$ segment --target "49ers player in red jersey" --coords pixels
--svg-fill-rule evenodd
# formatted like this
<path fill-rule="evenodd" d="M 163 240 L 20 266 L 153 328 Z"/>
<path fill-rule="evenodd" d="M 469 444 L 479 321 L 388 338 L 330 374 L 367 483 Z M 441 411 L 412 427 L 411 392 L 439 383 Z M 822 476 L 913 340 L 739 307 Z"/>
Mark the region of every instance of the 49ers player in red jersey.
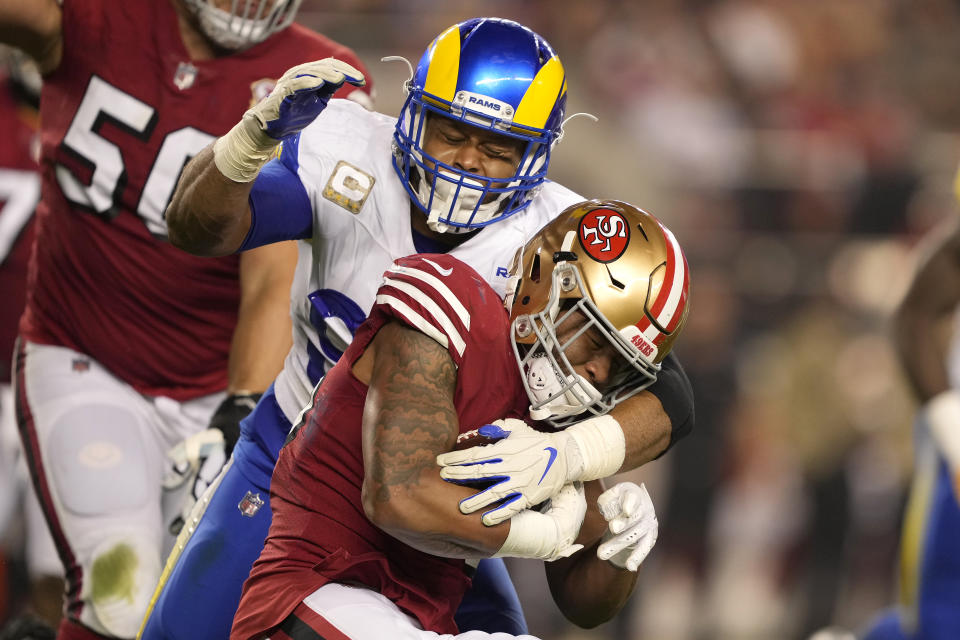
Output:
<path fill-rule="evenodd" d="M 23 527 L 26 533 L 21 543 L 0 552 L 0 564 L 19 556 L 25 561 L 30 585 L 19 584 L 15 572 L 0 570 L 0 620 L 20 614 L 24 607 L 45 622 L 55 625 L 59 622 L 62 587 L 62 570 L 23 463 L 16 424 L 11 380 L 12 358 L 26 294 L 27 266 L 34 235 L 34 213 L 40 197 L 39 148 L 39 97 L 41 77 L 32 60 L 17 50 L 0 45 L 0 67 L 6 71 L 0 78 L 0 224 L 0 289 L 4 302 L 0 310 L 0 539 L 7 539 L 10 528 Z"/>
<path fill-rule="evenodd" d="M 246 582 L 230 640 L 325 638 L 329 640 L 427 639 L 459 632 L 453 615 L 470 583 L 465 562 L 499 555 L 547 560 L 547 575 L 556 604 L 571 621 L 589 628 L 609 619 L 622 607 L 634 587 L 637 568 L 656 540 L 657 522 L 645 489 L 623 482 L 604 492 L 595 475 L 585 485 L 570 481 L 543 498 L 551 501 L 544 511 L 524 510 L 491 527 L 480 514 L 461 513 L 473 490 L 443 480 L 435 457 L 451 448 L 459 435 L 481 425 L 480 433 L 532 430 L 517 419 L 528 413 L 569 425 L 571 417 L 601 414 L 654 382 L 687 317 L 689 278 L 685 260 L 673 235 L 649 214 L 618 201 L 589 201 L 569 207 L 525 244 L 514 267 L 514 296 L 508 291 L 509 316 L 496 292 L 471 267 L 447 254 L 416 255 L 398 260 L 385 274 L 370 314 L 341 358 L 314 391 L 313 402 L 282 448 L 271 483 L 272 522 L 266 545 Z M 510 465 L 501 480 L 532 470 L 544 478 L 562 459 L 550 444 L 532 457 L 520 447 L 500 461 Z M 474 630 L 459 634 L 464 640 L 514 637 Z M 580 422 L 562 429 L 574 438 L 585 436 Z M 583 489 L 597 508 L 588 510 Z M 650 344 L 649 356 L 637 344 Z M 597 456 L 587 447 L 583 459 Z"/>
<path fill-rule="evenodd" d="M 12 73 L 17 63 L 12 61 L 9 66 L 11 72 L 0 77 L 0 134 L 4 142 L 0 146 L 0 289 L 3 293 L 4 303 L 0 311 L 0 385 L 9 385 L 11 381 L 11 363 L 18 321 L 24 305 L 27 264 L 34 235 L 34 212 L 40 197 L 39 154 L 39 117 L 37 105 L 39 86 L 29 87 Z M 0 51 L 0 59 L 14 60 L 15 52 Z M 5 394 L 0 401 L 0 405 L 8 399 Z"/>
<path fill-rule="evenodd" d="M 160 572 L 167 543 L 161 502 L 166 450 L 206 428 L 225 395 L 262 392 L 278 373 L 290 342 L 288 295 L 296 248 L 282 244 L 243 256 L 211 260 L 192 257 L 167 244 L 163 213 L 184 163 L 210 141 L 225 133 L 286 69 L 305 60 L 334 56 L 362 67 L 352 51 L 292 22 L 300 0 L 157 0 L 149 3 L 112 0 L 1 0 L 0 38 L 34 56 L 45 78 L 41 97 L 42 193 L 15 369 L 19 426 L 32 476 L 67 575 L 65 617 L 58 638 L 134 637 Z M 349 86 L 339 94 L 369 100 L 368 89 Z M 341 85 L 329 82 L 328 95 Z"/>

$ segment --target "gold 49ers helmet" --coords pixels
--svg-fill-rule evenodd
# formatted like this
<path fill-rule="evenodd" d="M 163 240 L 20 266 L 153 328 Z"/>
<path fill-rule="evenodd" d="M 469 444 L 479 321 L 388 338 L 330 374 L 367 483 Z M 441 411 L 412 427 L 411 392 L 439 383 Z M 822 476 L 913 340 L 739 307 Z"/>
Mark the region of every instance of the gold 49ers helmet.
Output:
<path fill-rule="evenodd" d="M 661 364 L 683 328 L 689 308 L 689 268 L 674 235 L 653 216 L 629 204 L 613 200 L 592 200 L 571 206 L 541 230 L 518 252 L 507 302 L 511 315 L 511 339 L 531 403 L 531 417 L 562 427 L 581 418 L 585 410 L 599 416 L 624 399 L 654 383 Z M 588 331 L 596 348 L 612 349 L 611 375 L 601 391 L 574 370 L 568 357 L 571 345 Z M 575 326 L 576 330 L 559 332 L 560 327 Z M 610 346 L 595 342 L 600 335 Z"/>

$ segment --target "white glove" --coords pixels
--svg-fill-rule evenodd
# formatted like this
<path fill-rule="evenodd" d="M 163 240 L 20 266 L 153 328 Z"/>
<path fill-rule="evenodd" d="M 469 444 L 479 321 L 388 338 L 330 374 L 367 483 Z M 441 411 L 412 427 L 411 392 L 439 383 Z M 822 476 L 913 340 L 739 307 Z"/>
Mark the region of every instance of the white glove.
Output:
<path fill-rule="evenodd" d="M 554 495 L 568 482 L 567 449 L 570 437 L 563 433 L 543 433 L 533 429 L 520 420 L 504 419 L 479 428 L 480 435 L 492 438 L 501 438 L 499 442 L 438 455 L 437 462 L 441 467 L 441 477 L 451 482 L 458 483 L 488 480 L 497 483 L 459 502 L 461 513 L 468 514 L 505 499 L 505 503 L 483 514 L 482 520 L 485 525 L 492 526 L 508 519 Z"/>
<path fill-rule="evenodd" d="M 562 487 L 550 501 L 543 512 L 528 510 L 522 511 L 510 519 L 510 533 L 501 548 L 493 557 L 510 557 L 531 558 L 549 561 L 570 556 L 584 547 L 579 544 L 574 544 L 583 522 L 587 507 L 582 483 L 571 483 Z"/>
<path fill-rule="evenodd" d="M 586 420 L 559 432 L 545 433 L 533 429 L 520 420 L 512 419 L 499 420 L 478 430 L 481 435 L 491 438 L 502 438 L 497 442 L 442 454 L 436 458 L 441 468 L 441 478 L 459 484 L 481 481 L 491 481 L 495 484 L 462 501 L 459 506 L 462 513 L 468 514 L 503 500 L 502 504 L 484 513 L 482 519 L 485 525 L 492 526 L 504 521 L 550 497 L 564 485 L 571 482 L 592 480 L 614 474 L 624 460 L 625 442 L 619 424 L 609 415 Z"/>
<path fill-rule="evenodd" d="M 286 71 L 268 96 L 246 112 L 240 122 L 225 135 L 218 139 L 214 146 L 214 158 L 216 166 L 224 176 L 236 182 L 249 182 L 254 180 L 260 169 L 270 158 L 280 140 L 300 131 L 316 118 L 326 106 L 329 99 L 345 82 L 358 86 L 366 84 L 362 73 L 347 63 L 333 58 L 301 64 Z"/>
<path fill-rule="evenodd" d="M 217 476 L 228 460 L 225 453 L 223 433 L 218 429 L 211 428 L 197 433 L 183 441 L 167 452 L 168 466 L 163 482 L 163 490 L 170 493 L 182 493 L 179 511 L 172 519 L 168 527 L 171 534 L 178 534 L 194 505 Z"/>
<path fill-rule="evenodd" d="M 630 482 L 622 482 L 601 494 L 598 499 L 598 509 L 608 523 L 608 529 L 605 533 L 597 552 L 599 558 L 610 562 L 620 568 L 636 571 L 656 542 L 658 534 L 658 523 L 653 504 L 643 483 L 639 486 Z"/>

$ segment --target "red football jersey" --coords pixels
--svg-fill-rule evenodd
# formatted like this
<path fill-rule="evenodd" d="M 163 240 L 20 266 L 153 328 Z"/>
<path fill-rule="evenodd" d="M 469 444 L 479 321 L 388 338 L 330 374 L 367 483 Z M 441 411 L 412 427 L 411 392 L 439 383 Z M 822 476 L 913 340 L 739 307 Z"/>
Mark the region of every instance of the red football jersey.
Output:
<path fill-rule="evenodd" d="M 9 383 L 11 379 L 11 364 L 18 322 L 24 306 L 28 260 L 34 233 L 33 217 L 40 197 L 40 178 L 37 154 L 39 147 L 38 127 L 39 117 L 35 109 L 16 97 L 12 84 L 5 78 L 0 81 L 0 137 L 4 142 L 0 146 L 0 287 L 3 303 L 0 307 L 0 383 Z"/>
<path fill-rule="evenodd" d="M 221 390 L 226 387 L 227 359 L 239 301 L 238 256 L 214 259 L 191 256 L 167 243 L 163 214 L 185 162 L 216 137 L 228 131 L 252 104 L 263 97 L 288 67 L 333 55 L 365 70 L 352 51 L 296 24 L 246 51 L 208 61 L 191 61 L 180 37 L 177 15 L 170 1 L 89 0 L 63 3 L 63 55 L 59 68 L 45 79 L 41 101 L 42 131 L 43 196 L 37 211 L 37 243 L 30 267 L 27 308 L 20 326 L 23 335 L 34 342 L 67 346 L 90 355 L 140 392 L 184 400 Z M 341 88 L 340 97 L 356 88 Z"/>
<path fill-rule="evenodd" d="M 247 581 L 231 635 L 234 640 L 256 637 L 282 622 L 302 599 L 327 582 L 361 583 L 383 594 L 420 621 L 424 628 L 440 633 L 457 633 L 453 616 L 469 584 L 462 561 L 429 555 L 400 542 L 373 525 L 364 513 L 360 495 L 364 474 L 362 455 L 362 415 L 367 388 L 352 375 L 351 368 L 380 328 L 387 322 L 398 321 L 422 331 L 447 347 L 458 368 L 454 400 L 462 433 L 502 417 L 521 417 L 528 404 L 509 339 L 509 321 L 501 299 L 473 269 L 446 254 L 401 258 L 386 274 L 369 318 L 359 329 L 352 344 L 315 393 L 314 402 L 295 437 L 281 452 L 271 483 L 272 524 L 266 545 Z"/>

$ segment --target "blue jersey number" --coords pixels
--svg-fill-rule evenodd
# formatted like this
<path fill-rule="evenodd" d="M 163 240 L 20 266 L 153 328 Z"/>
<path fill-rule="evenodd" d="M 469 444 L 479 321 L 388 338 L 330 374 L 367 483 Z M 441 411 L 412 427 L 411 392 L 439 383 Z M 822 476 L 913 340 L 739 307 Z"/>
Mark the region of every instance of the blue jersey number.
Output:
<path fill-rule="evenodd" d="M 350 343 L 357 328 L 366 319 L 366 315 L 357 303 L 341 292 L 330 289 L 321 289 L 307 295 L 311 305 L 310 320 L 318 335 L 320 348 L 316 348 L 312 343 L 308 343 L 309 362 L 308 367 L 308 374 L 312 383 L 316 384 L 328 369 L 333 366 Z"/>

